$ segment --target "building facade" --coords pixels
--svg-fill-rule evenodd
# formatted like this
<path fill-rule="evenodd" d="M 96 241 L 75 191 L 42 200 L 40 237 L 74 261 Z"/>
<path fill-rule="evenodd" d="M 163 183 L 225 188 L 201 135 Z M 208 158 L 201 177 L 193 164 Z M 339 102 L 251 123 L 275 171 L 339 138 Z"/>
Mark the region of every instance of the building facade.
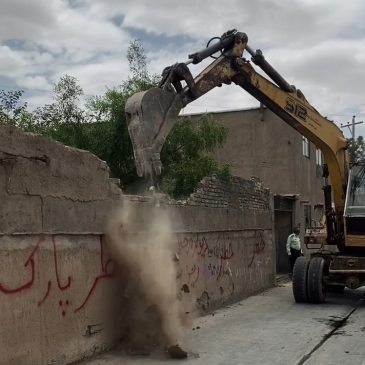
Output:
<path fill-rule="evenodd" d="M 253 176 L 258 177 L 263 183 L 274 194 L 275 228 L 277 267 L 277 272 L 286 272 L 289 268 L 285 250 L 287 236 L 292 232 L 293 227 L 297 226 L 301 228 L 302 241 L 304 241 L 304 234 L 306 229 L 312 226 L 319 226 L 324 210 L 322 171 L 322 153 L 310 142 L 268 109 L 264 107 L 250 109 L 209 113 L 215 119 L 219 121 L 228 128 L 228 138 L 226 144 L 216 152 L 215 156 L 220 163 L 230 163 L 232 174 L 246 179 Z M 189 115 L 194 119 L 200 117 L 197 115 Z"/>

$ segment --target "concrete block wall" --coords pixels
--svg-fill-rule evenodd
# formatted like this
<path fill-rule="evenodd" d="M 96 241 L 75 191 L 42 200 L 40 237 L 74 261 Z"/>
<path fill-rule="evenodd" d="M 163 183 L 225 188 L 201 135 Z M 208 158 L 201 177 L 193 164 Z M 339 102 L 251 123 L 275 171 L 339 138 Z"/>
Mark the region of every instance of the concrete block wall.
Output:
<path fill-rule="evenodd" d="M 185 202 L 168 201 L 159 208 L 155 207 L 153 198 L 123 195 L 109 174 L 106 164 L 88 152 L 69 148 L 43 137 L 24 133 L 14 128 L 0 125 L 0 322 L 0 365 L 34 365 L 65 364 L 82 359 L 111 346 L 118 340 L 128 321 L 123 312 L 125 301 L 123 294 L 125 282 L 114 274 L 113 259 L 109 256 L 104 240 L 104 223 L 111 211 L 125 199 L 131 200 L 141 218 L 132 229 L 143 230 L 143 217 L 158 213 L 155 209 L 167 209 L 174 222 L 178 271 L 178 283 L 182 300 L 194 300 L 200 311 L 208 311 L 274 285 L 275 255 L 272 234 L 272 219 L 269 193 L 257 180 L 235 180 L 228 186 L 215 177 L 203 181 L 199 191 Z M 217 195 L 212 199 L 212 192 Z"/>
<path fill-rule="evenodd" d="M 200 313 L 208 312 L 263 290 L 274 285 L 276 268 L 275 255 L 275 248 L 273 242 L 273 223 L 270 193 L 257 178 L 246 180 L 235 177 L 229 183 L 214 176 L 203 179 L 198 190 L 185 201 L 165 201 L 165 206 L 158 209 L 168 209 L 169 215 L 174 223 L 173 229 L 176 234 L 177 243 L 176 250 L 178 258 L 178 278 L 182 299 L 188 303 L 195 300 Z M 145 217 L 154 214 L 154 199 L 143 196 L 126 196 L 134 203 L 143 207 Z M 144 216 L 139 216 L 141 227 L 136 223 L 135 231 L 143 230 Z"/>
<path fill-rule="evenodd" d="M 215 176 L 207 177 L 202 180 L 196 192 L 191 195 L 186 204 L 201 206 L 219 208 L 239 208 L 244 209 L 269 210 L 269 200 L 270 192 L 262 185 L 261 181 L 254 177 L 249 180 L 245 180 L 238 177 L 232 177 L 228 182 Z"/>
<path fill-rule="evenodd" d="M 182 285 L 192 291 L 192 296 L 196 297 L 199 309 L 204 312 L 213 310 L 224 305 L 238 300 L 269 287 L 274 284 L 275 263 L 274 259 L 275 255 L 272 234 L 272 220 L 270 206 L 270 193 L 257 178 L 245 180 L 235 176 L 228 182 L 214 176 L 203 179 L 198 190 L 190 196 L 186 204 L 195 206 L 195 214 L 187 217 L 197 216 L 206 218 L 198 225 L 194 223 L 194 229 L 190 232 L 185 232 L 178 235 L 178 247 L 181 258 L 180 272 Z M 185 214 L 184 223 L 185 228 L 190 226 Z"/>
<path fill-rule="evenodd" d="M 208 230 L 208 224 L 195 232 L 182 232 L 177 235 L 179 260 L 178 277 L 182 295 L 187 302 L 195 300 L 198 308 L 201 313 L 209 312 L 230 303 L 237 301 L 274 285 L 275 272 L 274 250 L 270 218 L 263 214 L 249 215 L 242 215 L 243 220 L 231 228 L 224 227 L 224 220 L 219 220 L 219 214 L 215 217 L 215 213 L 200 207 L 199 214 L 204 214 L 210 222 Z M 214 229 L 211 224 L 215 225 Z"/>

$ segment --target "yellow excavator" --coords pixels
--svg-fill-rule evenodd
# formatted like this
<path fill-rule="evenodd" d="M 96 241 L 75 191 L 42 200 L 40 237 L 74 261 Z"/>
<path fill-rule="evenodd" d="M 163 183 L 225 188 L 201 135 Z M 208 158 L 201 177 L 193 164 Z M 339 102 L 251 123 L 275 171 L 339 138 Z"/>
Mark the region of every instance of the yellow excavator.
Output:
<path fill-rule="evenodd" d="M 167 136 L 173 127 L 182 108 L 207 93 L 215 87 L 233 83 L 240 86 L 314 144 L 322 151 L 325 161 L 323 168 L 324 185 L 323 187 L 326 222 L 326 241 L 331 250 L 321 248 L 309 257 L 299 257 L 294 267 L 292 280 L 294 297 L 297 302 L 322 303 L 328 290 L 342 290 L 346 287 L 353 289 L 365 285 L 365 165 L 348 163 L 347 142 L 341 130 L 331 121 L 321 115 L 306 99 L 302 92 L 294 86 L 289 84 L 266 60 L 261 50 L 253 50 L 248 44 L 248 38 L 245 33 L 231 30 L 219 37 L 212 38 L 213 42 L 208 42 L 207 47 L 201 51 L 189 55 L 187 62 L 177 63 L 164 69 L 160 84 L 156 87 L 133 95 L 126 103 L 126 112 L 128 127 L 133 146 L 138 175 L 152 178 L 161 174 L 162 168 L 160 153 Z M 194 78 L 188 67 L 189 64 L 197 64 L 210 56 L 215 60 Z M 258 73 L 253 64 L 259 67 L 271 80 Z M 244 58 L 247 54 L 251 55 L 251 60 Z"/>

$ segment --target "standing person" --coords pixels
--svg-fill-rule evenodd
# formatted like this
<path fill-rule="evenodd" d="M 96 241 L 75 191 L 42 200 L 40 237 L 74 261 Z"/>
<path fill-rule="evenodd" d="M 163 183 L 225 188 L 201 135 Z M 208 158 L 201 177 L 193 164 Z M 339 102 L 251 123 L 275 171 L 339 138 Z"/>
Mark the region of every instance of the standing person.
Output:
<path fill-rule="evenodd" d="M 288 236 L 286 247 L 287 253 L 290 261 L 291 271 L 290 273 L 292 274 L 294 265 L 297 258 L 302 255 L 303 251 L 302 253 L 300 238 L 299 236 L 300 230 L 297 226 L 295 229 L 294 227 L 293 233 Z"/>

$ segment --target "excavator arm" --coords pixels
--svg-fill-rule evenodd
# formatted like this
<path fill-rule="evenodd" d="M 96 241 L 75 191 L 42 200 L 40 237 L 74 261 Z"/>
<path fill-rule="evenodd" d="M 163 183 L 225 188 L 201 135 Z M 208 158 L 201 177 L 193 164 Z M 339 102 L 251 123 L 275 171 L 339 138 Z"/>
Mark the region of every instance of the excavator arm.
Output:
<path fill-rule="evenodd" d="M 160 154 L 163 144 L 174 125 L 181 109 L 214 88 L 223 84 L 237 84 L 262 103 L 309 140 L 315 144 L 322 152 L 328 167 L 328 174 L 330 178 L 333 191 L 334 211 L 331 206 L 331 187 L 327 184 L 327 198 L 325 203 L 327 219 L 327 230 L 331 230 L 331 236 L 337 236 L 336 241 L 343 239 L 340 227 L 344 210 L 348 163 L 346 150 L 347 144 L 342 132 L 336 125 L 324 117 L 307 101 L 302 92 L 286 82 L 282 76 L 266 61 L 260 50 L 255 52 L 247 45 L 248 39 L 245 33 L 230 31 L 220 37 L 220 41 L 202 51 L 189 56 L 190 60 L 185 63 L 179 63 L 165 69 L 160 86 L 134 95 L 127 101 L 126 110 L 128 126 L 134 150 L 138 175 L 152 176 L 160 174 L 162 167 L 160 159 Z M 217 58 L 197 76 L 193 78 L 186 64 L 198 62 L 220 50 L 222 54 Z M 251 55 L 251 61 L 258 66 L 270 77 L 271 81 L 257 72 L 250 61 L 243 57 L 245 51 Z M 185 81 L 186 85 L 182 86 L 181 81 Z"/>

